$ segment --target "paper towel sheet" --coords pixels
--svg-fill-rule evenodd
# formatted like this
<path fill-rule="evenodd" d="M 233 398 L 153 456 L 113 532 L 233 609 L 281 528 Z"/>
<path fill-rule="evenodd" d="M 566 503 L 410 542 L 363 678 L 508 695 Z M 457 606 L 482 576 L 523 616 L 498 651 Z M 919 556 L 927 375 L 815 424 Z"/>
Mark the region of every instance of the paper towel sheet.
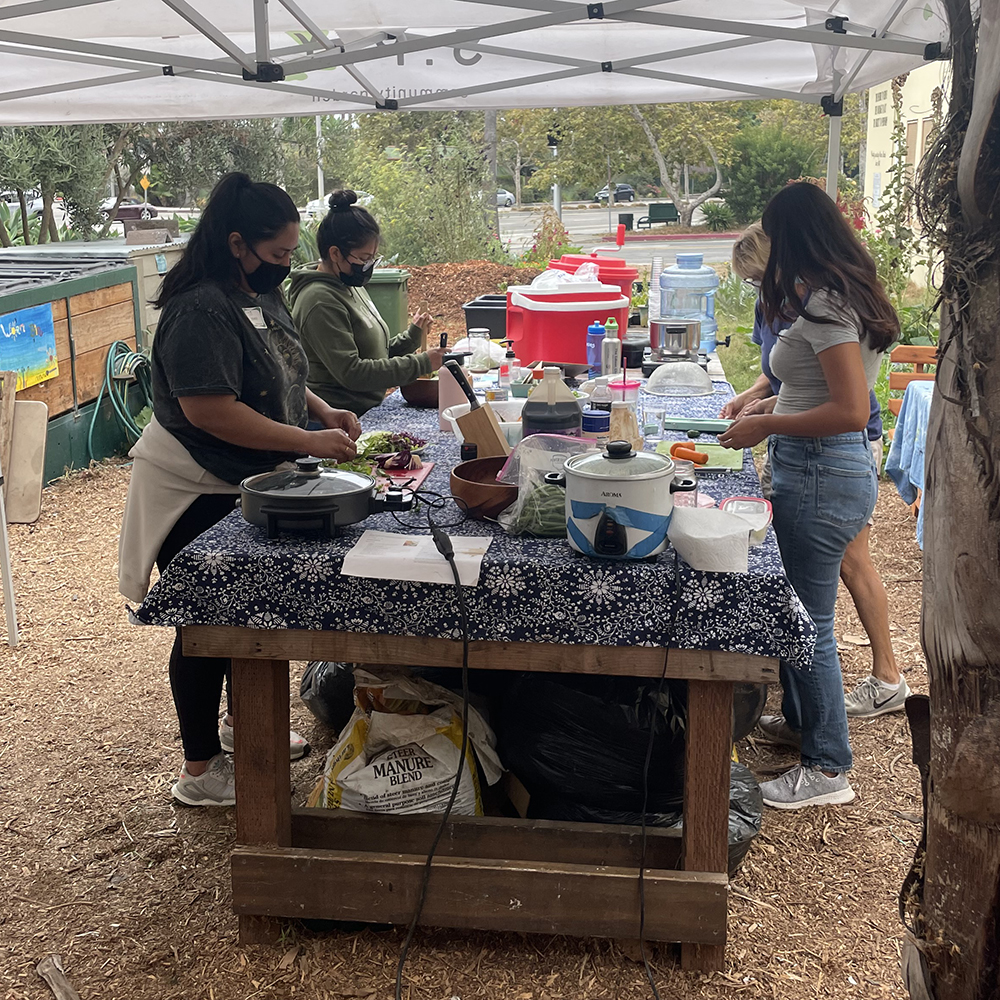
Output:
<path fill-rule="evenodd" d="M 746 573 L 748 569 L 749 525 L 743 518 L 714 508 L 679 507 L 675 505 L 668 531 L 668 539 L 681 557 L 695 570 L 710 572 Z"/>

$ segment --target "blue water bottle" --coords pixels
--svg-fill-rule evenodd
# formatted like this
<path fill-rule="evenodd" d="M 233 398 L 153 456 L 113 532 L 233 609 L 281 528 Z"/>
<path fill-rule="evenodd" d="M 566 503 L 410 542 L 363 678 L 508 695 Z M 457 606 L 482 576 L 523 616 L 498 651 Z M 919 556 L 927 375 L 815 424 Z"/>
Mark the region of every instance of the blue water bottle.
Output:
<path fill-rule="evenodd" d="M 587 361 L 589 369 L 589 378 L 593 379 L 601 375 L 602 353 L 602 344 L 606 334 L 605 326 L 597 318 L 588 328 L 587 332 L 586 349 Z"/>

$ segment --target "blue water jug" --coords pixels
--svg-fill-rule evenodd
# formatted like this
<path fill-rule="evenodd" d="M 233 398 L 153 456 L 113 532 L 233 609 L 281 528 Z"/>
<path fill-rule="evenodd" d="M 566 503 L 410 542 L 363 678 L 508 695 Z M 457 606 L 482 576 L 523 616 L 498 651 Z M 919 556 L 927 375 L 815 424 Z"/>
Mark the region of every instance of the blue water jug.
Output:
<path fill-rule="evenodd" d="M 602 344 L 606 334 L 606 327 L 597 319 L 587 328 L 586 349 L 589 378 L 595 378 L 601 375 L 602 355 Z"/>
<path fill-rule="evenodd" d="M 706 352 L 715 351 L 717 326 L 715 318 L 715 294 L 720 280 L 712 267 L 703 264 L 703 254 L 695 252 L 676 253 L 676 263 L 660 273 L 660 316 L 663 321 L 672 318 L 701 321 L 701 337 L 700 350 Z"/>

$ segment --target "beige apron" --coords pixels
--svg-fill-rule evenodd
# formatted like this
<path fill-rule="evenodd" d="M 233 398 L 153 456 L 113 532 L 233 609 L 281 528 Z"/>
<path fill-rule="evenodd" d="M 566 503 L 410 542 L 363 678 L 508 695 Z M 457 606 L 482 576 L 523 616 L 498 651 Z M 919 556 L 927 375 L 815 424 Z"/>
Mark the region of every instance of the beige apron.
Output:
<path fill-rule="evenodd" d="M 153 417 L 129 455 L 134 461 L 119 542 L 119 592 L 131 601 L 141 602 L 148 592 L 150 576 L 159 550 L 173 527 L 198 496 L 205 494 L 239 494 L 239 486 L 223 481 L 201 467 L 182 444 Z"/>

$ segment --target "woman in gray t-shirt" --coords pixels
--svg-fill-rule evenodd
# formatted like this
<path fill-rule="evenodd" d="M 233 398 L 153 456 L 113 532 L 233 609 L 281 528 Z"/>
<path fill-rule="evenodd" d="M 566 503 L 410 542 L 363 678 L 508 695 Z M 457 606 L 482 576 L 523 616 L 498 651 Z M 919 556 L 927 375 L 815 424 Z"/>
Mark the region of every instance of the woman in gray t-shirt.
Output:
<path fill-rule="evenodd" d="M 773 521 L 787 575 L 817 627 L 816 651 L 810 669 L 798 672 L 782 664 L 782 716 L 761 720 L 785 742 L 801 747 L 801 765 L 761 786 L 765 804 L 782 809 L 851 802 L 855 795 L 845 775 L 852 765 L 842 680 L 833 627 L 840 566 L 846 548 L 871 517 L 877 491 L 877 476 L 864 428 L 870 415 L 869 396 L 884 353 L 898 337 L 899 321 L 878 279 L 873 261 L 831 199 L 814 184 L 790 184 L 770 201 L 761 220 L 772 247 L 759 294 L 768 323 L 780 317 L 793 321 L 771 351 L 771 368 L 782 384 L 773 414 L 755 414 L 737 420 L 718 440 L 733 448 L 751 447 L 769 437 L 773 492 Z"/>

